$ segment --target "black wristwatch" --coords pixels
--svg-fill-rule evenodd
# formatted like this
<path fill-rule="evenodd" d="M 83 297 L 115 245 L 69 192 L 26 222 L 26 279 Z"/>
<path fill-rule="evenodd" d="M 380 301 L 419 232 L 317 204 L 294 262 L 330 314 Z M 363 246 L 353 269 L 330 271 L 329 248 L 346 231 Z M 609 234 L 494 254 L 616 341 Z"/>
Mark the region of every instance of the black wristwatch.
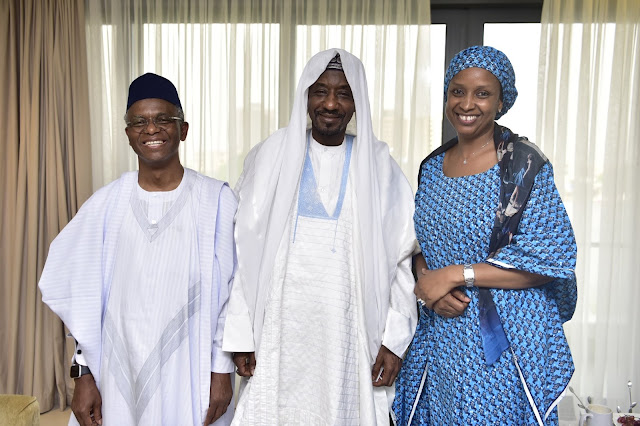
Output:
<path fill-rule="evenodd" d="M 84 375 L 88 374 L 92 374 L 88 366 L 84 366 L 79 364 L 72 364 L 70 368 L 70 377 L 75 379 L 79 378 Z"/>

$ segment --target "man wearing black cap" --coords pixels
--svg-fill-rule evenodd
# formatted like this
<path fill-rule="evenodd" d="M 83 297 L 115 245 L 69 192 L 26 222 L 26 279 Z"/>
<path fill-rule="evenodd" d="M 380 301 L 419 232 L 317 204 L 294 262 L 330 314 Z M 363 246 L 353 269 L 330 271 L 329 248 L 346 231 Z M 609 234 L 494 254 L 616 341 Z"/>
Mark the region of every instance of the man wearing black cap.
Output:
<path fill-rule="evenodd" d="M 231 376 L 233 365 L 230 355 L 220 350 L 228 297 L 235 266 L 233 218 L 238 203 L 227 184 L 182 167 L 179 156 L 180 142 L 186 139 L 189 127 L 185 121 L 177 91 L 171 81 L 148 72 L 130 84 L 125 123 L 129 143 L 138 158 L 139 171 L 128 173 L 95 193 L 51 245 L 40 283 L 43 299 L 64 322 L 77 342 L 71 372 L 75 385 L 70 424 L 146 425 L 229 424 L 234 410 L 228 407 L 232 397 Z"/>

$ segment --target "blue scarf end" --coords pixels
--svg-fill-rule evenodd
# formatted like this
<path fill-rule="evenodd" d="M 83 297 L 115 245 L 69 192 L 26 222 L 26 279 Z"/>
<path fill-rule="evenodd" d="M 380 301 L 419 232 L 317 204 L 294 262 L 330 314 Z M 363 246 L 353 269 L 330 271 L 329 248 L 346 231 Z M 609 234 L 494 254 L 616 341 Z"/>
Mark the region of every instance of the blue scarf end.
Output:
<path fill-rule="evenodd" d="M 491 365 L 498 360 L 503 352 L 510 347 L 510 345 L 501 323 L 497 310 L 490 292 L 488 289 L 479 289 L 479 322 L 485 357 L 485 361 L 487 365 Z"/>

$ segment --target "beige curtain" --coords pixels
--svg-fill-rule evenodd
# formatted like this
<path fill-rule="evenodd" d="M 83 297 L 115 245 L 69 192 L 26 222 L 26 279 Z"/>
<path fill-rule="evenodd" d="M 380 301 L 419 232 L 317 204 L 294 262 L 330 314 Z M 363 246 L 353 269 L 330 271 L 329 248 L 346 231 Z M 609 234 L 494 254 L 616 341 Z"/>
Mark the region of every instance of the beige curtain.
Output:
<path fill-rule="evenodd" d="M 251 147 L 288 122 L 295 88 L 303 66 L 313 54 L 330 47 L 341 47 L 357 55 L 365 63 L 376 135 L 390 144 L 392 153 L 414 185 L 419 163 L 429 150 L 440 143 L 440 103 L 436 112 L 437 120 L 432 120 L 429 103 L 429 40 L 430 2 L 423 0 L 233 0 L 88 0 L 87 21 L 92 124 L 93 184 L 95 189 L 136 168 L 136 160 L 127 143 L 123 129 L 128 83 L 145 72 L 160 73 L 175 83 L 181 96 L 186 118 L 191 124 L 188 140 L 181 146 L 181 159 L 186 166 L 234 184 L 242 170 L 243 159 Z"/>
<path fill-rule="evenodd" d="M 640 398 L 640 229 L 638 222 L 640 207 L 640 109 L 640 0 L 554 0 L 543 5 L 539 88 L 538 133 L 543 149 L 553 160 L 558 185 L 571 216 L 578 243 L 578 277 L 579 295 L 577 311 L 566 327 L 576 366 L 572 384 L 579 394 L 605 400 L 609 406 L 627 409 L 629 405 L 627 381 L 632 380 L 634 400 Z"/>
<path fill-rule="evenodd" d="M 83 0 L 8 0 L 0 2 L 0 59 L 0 79 L 3 95 L 0 104 L 1 129 L 0 160 L 0 353 L 0 393 L 30 394 L 37 397 L 42 411 L 46 411 L 57 405 L 64 407 L 70 394 L 67 368 L 70 357 L 62 323 L 42 302 L 37 283 L 50 243 L 91 192 L 91 162 Z"/>

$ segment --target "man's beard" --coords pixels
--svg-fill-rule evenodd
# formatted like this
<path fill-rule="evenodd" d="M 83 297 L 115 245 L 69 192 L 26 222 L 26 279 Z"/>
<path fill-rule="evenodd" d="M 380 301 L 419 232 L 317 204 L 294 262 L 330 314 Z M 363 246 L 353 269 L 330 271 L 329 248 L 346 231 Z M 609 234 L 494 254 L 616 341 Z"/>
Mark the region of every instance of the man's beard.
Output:
<path fill-rule="evenodd" d="M 342 129 L 341 127 L 331 128 L 314 127 L 317 133 L 318 134 L 324 136 L 335 136 L 340 134 L 344 132 L 346 129 Z"/>
<path fill-rule="evenodd" d="M 321 117 L 321 113 L 315 113 L 315 120 L 312 120 L 312 126 L 315 131 L 318 135 L 327 136 L 335 136 L 345 132 L 347 127 L 342 123 L 335 127 L 328 127 L 322 123 Z M 339 118 L 340 120 L 344 120 L 344 115 L 336 115 L 331 117 Z"/>

